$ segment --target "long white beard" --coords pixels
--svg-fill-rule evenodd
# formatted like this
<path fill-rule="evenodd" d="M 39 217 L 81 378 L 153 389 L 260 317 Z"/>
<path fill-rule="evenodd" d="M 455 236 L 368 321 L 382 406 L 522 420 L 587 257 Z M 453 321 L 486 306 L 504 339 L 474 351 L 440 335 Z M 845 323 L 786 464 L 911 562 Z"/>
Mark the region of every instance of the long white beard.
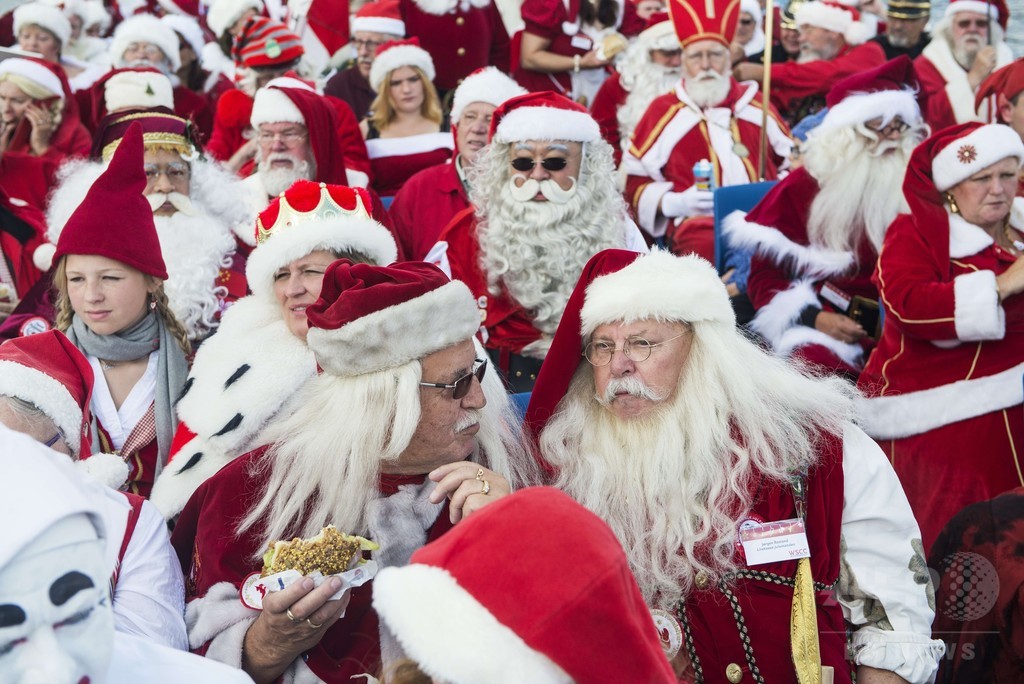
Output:
<path fill-rule="evenodd" d="M 830 133 L 826 137 L 809 135 L 804 156 L 807 171 L 819 182 L 820 190 L 812 202 L 807 228 L 810 243 L 836 251 L 855 252 L 865 234 L 877 252 L 888 227 L 899 213 L 908 211 L 902 189 L 902 182 L 912 151 L 926 135 L 927 129 L 923 125 L 909 131 L 896 143 L 888 142 L 882 145 L 892 146 L 894 151 L 876 156 L 870 148 L 874 143 L 851 127 Z"/>
<path fill-rule="evenodd" d="M 682 73 L 681 69 L 647 62 L 642 69 L 636 70 L 628 80 L 631 84 L 626 100 L 617 113 L 617 117 L 623 149 L 627 149 L 636 126 L 655 98 L 672 90 L 680 80 Z M 623 85 L 627 82 L 625 70 L 622 77 Z"/>
<path fill-rule="evenodd" d="M 175 315 L 185 326 L 191 339 L 200 339 L 216 327 L 216 317 L 220 311 L 222 297 L 226 294 L 226 288 L 214 286 L 221 268 L 230 266 L 236 243 L 227 226 L 204 214 L 190 216 L 179 212 L 169 216 L 153 216 L 169 278 L 164 285 L 170 306 Z"/>
<path fill-rule="evenodd" d="M 292 167 L 284 168 L 275 168 L 270 165 L 276 159 L 294 159 L 289 155 L 282 153 L 271 153 L 266 160 L 261 160 L 256 167 L 268 196 L 275 197 L 286 191 L 298 180 L 311 180 L 313 176 L 313 165 L 307 160 L 295 163 Z"/>
<path fill-rule="evenodd" d="M 724 101 L 728 95 L 731 84 L 729 74 L 721 74 L 710 69 L 700 72 L 696 77 L 684 76 L 684 87 L 686 92 L 696 105 L 702 109 L 715 106 Z"/>

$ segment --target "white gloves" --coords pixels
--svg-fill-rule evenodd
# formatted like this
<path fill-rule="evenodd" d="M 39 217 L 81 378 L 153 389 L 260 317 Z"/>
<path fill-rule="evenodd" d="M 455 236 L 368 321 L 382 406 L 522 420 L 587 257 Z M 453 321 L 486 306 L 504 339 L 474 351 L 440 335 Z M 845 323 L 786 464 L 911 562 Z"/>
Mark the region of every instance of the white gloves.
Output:
<path fill-rule="evenodd" d="M 709 190 L 701 190 L 695 185 L 682 192 L 668 192 L 661 197 L 661 210 L 663 215 L 668 218 L 681 218 L 700 215 L 711 215 L 713 211 L 713 192 Z"/>

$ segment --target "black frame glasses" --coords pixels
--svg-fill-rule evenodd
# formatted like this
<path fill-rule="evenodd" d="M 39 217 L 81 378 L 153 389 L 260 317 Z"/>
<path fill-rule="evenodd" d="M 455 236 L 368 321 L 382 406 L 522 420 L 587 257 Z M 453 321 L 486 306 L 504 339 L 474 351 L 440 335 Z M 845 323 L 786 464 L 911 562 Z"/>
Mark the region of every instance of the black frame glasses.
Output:
<path fill-rule="evenodd" d="M 459 378 L 453 383 L 449 384 L 439 383 L 419 382 L 420 386 L 438 389 L 449 389 L 453 391 L 452 398 L 456 400 L 460 400 L 467 396 L 471 388 L 474 376 L 481 384 L 485 376 L 488 364 L 486 359 L 475 359 L 476 366 L 473 371 Z"/>
<path fill-rule="evenodd" d="M 549 172 L 554 171 L 560 171 L 566 168 L 569 159 L 561 157 L 549 157 L 543 159 L 539 162 L 542 167 Z M 518 157 L 511 160 L 511 165 L 516 171 L 525 172 L 529 172 L 533 170 L 537 163 L 535 159 L 524 157 Z"/>

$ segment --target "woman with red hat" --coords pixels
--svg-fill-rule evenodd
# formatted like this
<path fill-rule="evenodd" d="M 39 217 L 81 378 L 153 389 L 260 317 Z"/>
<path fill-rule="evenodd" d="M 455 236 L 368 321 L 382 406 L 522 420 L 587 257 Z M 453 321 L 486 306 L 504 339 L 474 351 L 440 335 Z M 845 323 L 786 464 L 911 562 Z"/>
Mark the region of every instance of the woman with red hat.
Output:
<path fill-rule="evenodd" d="M 93 450 L 118 454 L 130 465 L 129 486 L 131 492 L 147 496 L 168 455 L 176 421 L 173 404 L 182 391 L 188 370 L 187 355 L 191 353 L 186 330 L 171 311 L 162 285 L 167 275 L 149 203 L 143 195 L 147 182 L 143 166 L 142 127 L 136 123 L 129 128 L 109 164 L 67 223 L 57 243 L 53 281 L 56 294 L 56 325 L 88 358 L 96 378 L 91 405 L 96 424 L 93 433 Z M 111 220 L 111 210 L 117 211 L 117 220 Z"/>
<path fill-rule="evenodd" d="M 971 123 L 947 128 L 931 136 L 914 151 L 902 187 L 912 213 L 898 216 L 885 236 L 874 277 L 886 312 L 882 337 L 860 378 L 860 386 L 869 396 L 862 408 L 862 426 L 888 453 L 921 527 L 925 549 L 929 548 L 946 522 L 963 507 L 1024 484 L 1021 461 L 1024 456 L 1024 395 L 1021 382 L 1024 363 L 1024 223 L 1010 211 L 1024 154 L 1021 138 L 1008 126 Z"/>
<path fill-rule="evenodd" d="M 91 148 L 91 137 L 79 118 L 76 105 L 65 77 L 59 67 L 31 58 L 11 58 L 0 63 L 0 151 L 16 151 L 49 158 L 58 163 L 66 156 L 86 156 Z"/>

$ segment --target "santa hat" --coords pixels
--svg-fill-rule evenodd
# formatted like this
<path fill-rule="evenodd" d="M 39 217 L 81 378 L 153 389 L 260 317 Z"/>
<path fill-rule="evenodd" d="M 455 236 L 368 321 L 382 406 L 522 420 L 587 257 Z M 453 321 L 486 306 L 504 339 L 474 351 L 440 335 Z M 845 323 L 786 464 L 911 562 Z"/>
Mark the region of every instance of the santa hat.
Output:
<path fill-rule="evenodd" d="M 816 130 L 818 135 L 872 120 L 881 117 L 885 125 L 898 115 L 906 123 L 913 124 L 922 120 L 916 94 L 920 88 L 912 60 L 905 54 L 870 70 L 854 74 L 838 82 L 829 92 L 826 99 L 828 111 L 823 121 Z"/>
<path fill-rule="evenodd" d="M 613 249 L 600 252 L 587 263 L 569 299 L 534 389 L 526 415 L 526 425 L 538 436 L 566 393 L 581 358 L 584 342 L 599 325 L 621 321 L 627 323 L 644 319 L 685 322 L 709 322 L 730 326 L 735 326 L 735 315 L 726 290 L 714 267 L 706 261 L 694 255 L 677 257 L 660 250 L 644 255 Z"/>
<path fill-rule="evenodd" d="M 351 32 L 369 32 L 387 34 L 404 38 L 406 29 L 400 12 L 398 0 L 380 0 L 376 2 L 367 2 L 357 11 L 351 23 Z"/>
<path fill-rule="evenodd" d="M 17 78 L 29 81 L 38 88 L 47 92 L 46 97 L 32 99 L 46 99 L 55 98 L 63 100 L 64 96 L 63 86 L 59 77 L 49 68 L 39 61 L 31 58 L 11 58 L 0 62 L 0 81 L 7 80 L 8 76 L 18 77 L 13 81 L 17 84 Z M 26 93 L 31 97 L 32 93 Z"/>
<path fill-rule="evenodd" d="M 561 492 L 547 486 L 523 489 L 482 509 L 437 540 L 415 551 L 408 565 L 383 569 L 373 581 L 373 607 L 405 651 L 428 676 L 455 684 L 475 684 L 479 682 L 530 682 L 536 684 L 561 684 L 569 682 L 642 682 L 646 684 L 670 684 L 677 680 L 662 651 L 654 623 L 629 568 L 624 551 L 607 524 Z"/>
<path fill-rule="evenodd" d="M 60 236 L 53 258 L 54 262 L 67 254 L 98 255 L 113 259 L 161 280 L 168 278 L 155 227 L 151 205 L 143 195 L 147 182 L 143 166 L 144 154 L 142 126 L 138 123 L 132 123 L 106 169 L 92 185 L 85 198 L 69 219 Z"/>
<path fill-rule="evenodd" d="M 1024 163 L 1024 143 L 1012 128 L 1001 124 L 977 125 L 970 128 L 959 126 L 946 128 L 931 138 L 939 137 L 942 143 L 933 143 L 934 155 L 931 160 L 931 176 L 938 191 L 943 192 L 999 161 L 1014 156 L 1019 164 Z"/>
<path fill-rule="evenodd" d="M 246 266 L 247 281 L 253 294 L 273 298 L 273 274 L 280 268 L 317 250 L 354 251 L 364 254 L 380 265 L 391 264 L 397 257 L 397 246 L 389 231 L 371 217 L 372 200 L 364 189 L 299 180 L 258 215 L 256 223 L 256 247 L 248 258 Z"/>
<path fill-rule="evenodd" d="M 83 4 L 85 11 L 85 17 L 83 20 L 83 31 L 95 25 L 99 25 L 103 34 L 109 29 L 112 20 L 109 13 L 101 0 L 85 0 Z"/>
<path fill-rule="evenodd" d="M 115 69 L 106 75 L 93 88 L 102 93 L 103 109 L 95 111 L 98 120 L 104 117 L 107 113 L 130 109 L 150 109 L 159 107 L 174 110 L 173 89 L 170 79 L 158 70 L 150 68 Z"/>
<path fill-rule="evenodd" d="M 551 91 L 545 91 L 525 94 L 509 99 L 496 109 L 492 116 L 489 139 L 504 144 L 534 140 L 553 141 L 592 142 L 601 138 L 599 126 L 585 108 L 562 95 Z"/>
<path fill-rule="evenodd" d="M 667 12 L 657 12 L 649 17 L 645 29 L 639 34 L 637 41 L 647 50 L 680 50 L 680 42 L 673 25 Z"/>
<path fill-rule="evenodd" d="M 87 458 L 90 453 L 90 415 L 89 408 L 94 376 L 89 361 L 60 331 L 50 331 L 12 339 L 0 346 L 0 394 L 18 398 L 34 405 L 53 421 L 61 433 L 74 458 Z"/>
<path fill-rule="evenodd" d="M 155 16 L 144 14 L 139 14 L 126 19 L 118 25 L 114 32 L 109 51 L 115 66 L 121 67 L 125 66 L 124 53 L 132 43 L 149 43 L 159 48 L 169 62 L 171 71 L 175 72 L 181 67 L 178 38 L 173 29 Z"/>
<path fill-rule="evenodd" d="M 241 34 L 236 39 L 232 48 L 232 57 L 237 64 L 252 68 L 260 68 L 287 65 L 301 58 L 304 53 L 301 38 L 287 28 L 284 24 L 266 17 L 259 16 L 249 19 Z"/>
<path fill-rule="evenodd" d="M 462 281 L 452 281 L 436 266 L 423 262 L 401 262 L 386 266 L 354 264 L 346 260 L 338 260 L 329 266 L 324 276 L 320 298 L 306 310 L 309 329 L 307 341 L 322 369 L 335 376 L 349 377 L 396 368 L 472 338 L 481 323 L 474 297 Z"/>
<path fill-rule="evenodd" d="M 202 29 L 197 21 L 194 17 L 181 14 L 167 14 L 159 20 L 183 37 L 198 58 L 201 54 L 206 41 Z"/>
<path fill-rule="evenodd" d="M 406 40 L 387 42 L 379 48 L 371 66 L 369 82 L 371 86 L 375 91 L 379 92 L 385 78 L 394 70 L 404 66 L 415 67 L 424 73 L 429 81 L 433 81 L 436 74 L 433 61 L 429 53 L 421 48 L 418 39 L 414 37 Z"/>
<path fill-rule="evenodd" d="M 53 5 L 42 2 L 31 2 L 17 7 L 14 11 L 14 18 L 13 29 L 16 36 L 24 26 L 33 25 L 38 26 L 54 34 L 61 43 L 62 47 L 67 46 L 72 30 L 69 20 L 60 9 Z"/>
<path fill-rule="evenodd" d="M 210 6 L 206 18 L 206 23 L 217 38 L 221 38 L 242 16 L 247 10 L 252 9 L 261 14 L 264 10 L 263 0 L 214 0 Z"/>
<path fill-rule="evenodd" d="M 456 126 L 465 107 L 474 102 L 483 102 L 498 107 L 511 98 L 528 92 L 512 79 L 496 67 L 485 67 L 475 71 L 466 77 L 456 89 L 452 103 L 450 119 Z"/>
<path fill-rule="evenodd" d="M 958 13 L 965 12 L 975 13 L 996 20 L 1005 32 L 1010 16 L 1005 0 L 952 0 L 945 9 L 944 17 L 948 18 Z"/>
<path fill-rule="evenodd" d="M 831 2 L 827 0 L 817 0 L 801 5 L 795 12 L 796 23 L 798 27 L 808 25 L 820 28 L 840 34 L 848 44 L 855 45 L 863 43 L 868 39 L 871 30 L 860 21 L 860 14 L 858 10 L 844 5 L 838 2 Z"/>
<path fill-rule="evenodd" d="M 989 97 L 995 95 L 1000 95 L 1010 100 L 1024 91 L 1024 57 L 994 71 L 982 82 L 976 95 L 975 104 L 975 110 L 980 109 L 982 103 Z"/>
<path fill-rule="evenodd" d="M 708 0 L 704 2 L 669 2 L 668 7 L 670 17 L 682 47 L 684 48 L 695 42 L 705 40 L 714 40 L 728 47 L 733 39 L 739 17 L 739 3 L 734 0 Z"/>

